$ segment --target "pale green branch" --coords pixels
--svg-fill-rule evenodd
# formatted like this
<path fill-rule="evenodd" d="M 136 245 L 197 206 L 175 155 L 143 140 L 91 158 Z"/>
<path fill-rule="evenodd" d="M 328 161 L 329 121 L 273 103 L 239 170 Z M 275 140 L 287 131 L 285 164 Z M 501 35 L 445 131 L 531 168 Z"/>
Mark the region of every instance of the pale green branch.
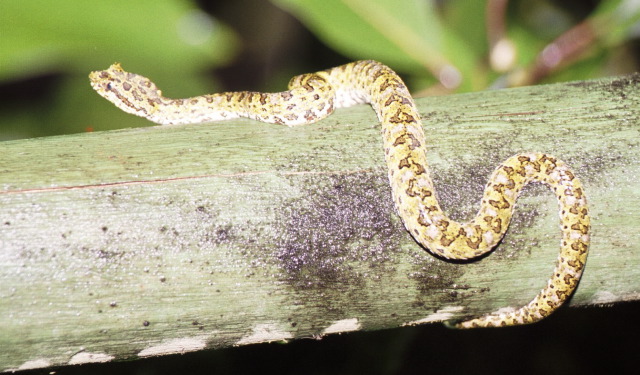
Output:
<path fill-rule="evenodd" d="M 559 235 L 554 197 L 542 188 L 526 189 L 509 232 L 495 252 L 480 261 L 457 265 L 434 258 L 412 240 L 393 211 L 384 166 L 379 129 L 371 108 L 361 106 L 340 111 L 319 123 L 292 129 L 242 120 L 217 124 L 155 127 L 6 142 L 0 148 L 0 369 L 112 360 L 273 340 L 286 340 L 351 330 L 375 329 L 475 315 L 528 302 L 546 282 L 557 256 Z M 588 194 L 593 218 L 592 245 L 586 271 L 571 304 L 585 305 L 637 299 L 640 288 L 640 253 L 637 229 L 640 223 L 639 76 L 422 99 L 418 101 L 431 144 L 429 156 L 441 201 L 451 215 L 463 220 L 473 215 L 488 175 L 504 158 L 523 151 L 548 152 L 566 161 L 579 173 Z"/>

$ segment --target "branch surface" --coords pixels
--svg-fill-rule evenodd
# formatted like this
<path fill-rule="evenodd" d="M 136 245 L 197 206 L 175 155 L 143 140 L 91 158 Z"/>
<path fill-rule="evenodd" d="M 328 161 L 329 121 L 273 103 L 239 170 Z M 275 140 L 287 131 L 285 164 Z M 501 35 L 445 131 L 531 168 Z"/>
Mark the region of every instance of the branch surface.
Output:
<path fill-rule="evenodd" d="M 545 285 L 557 256 L 559 236 L 557 212 L 552 193 L 535 185 L 523 193 L 507 236 L 491 255 L 471 263 L 450 263 L 433 257 L 413 241 L 393 211 L 377 121 L 367 105 L 341 110 L 315 125 L 287 128 L 244 120 L 202 125 L 164 126 L 3 142 L 0 150 L 0 370 L 109 361 L 358 330 L 372 330 L 473 316 L 526 303 Z M 550 153 L 570 164 L 584 182 L 591 208 L 593 232 L 587 269 L 570 305 L 591 305 L 639 299 L 640 281 L 640 136 L 640 76 L 634 76 L 418 99 L 430 145 L 429 155 L 433 176 L 444 208 L 457 220 L 472 218 L 489 174 L 511 154 L 529 151 Z"/>

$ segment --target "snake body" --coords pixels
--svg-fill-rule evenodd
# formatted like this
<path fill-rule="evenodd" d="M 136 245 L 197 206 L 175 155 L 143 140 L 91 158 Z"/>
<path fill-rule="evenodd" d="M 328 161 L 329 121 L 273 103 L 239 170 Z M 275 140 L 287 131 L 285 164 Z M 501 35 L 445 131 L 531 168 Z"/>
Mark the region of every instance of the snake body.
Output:
<path fill-rule="evenodd" d="M 501 311 L 454 324 L 461 328 L 511 325 L 531 323 L 546 317 L 567 300 L 578 284 L 587 258 L 590 224 L 586 197 L 581 182 L 564 162 L 545 153 L 525 153 L 511 156 L 494 171 L 484 191 L 479 212 L 470 222 L 459 223 L 448 218 L 439 205 L 426 158 L 426 139 L 417 108 L 407 88 L 399 76 L 387 66 L 374 61 L 358 61 L 327 70 L 294 77 L 289 84 L 289 90 L 280 93 L 230 92 L 180 99 L 165 98 L 155 84 L 145 77 L 126 72 L 116 62 L 108 70 L 92 72 L 90 78 L 93 88 L 101 95 L 126 112 L 141 116 L 160 124 L 181 124 L 206 122 L 241 117 L 247 117 L 265 122 L 292 126 L 311 123 L 328 116 L 336 108 L 368 102 L 373 108 L 382 126 L 383 145 L 395 207 L 406 228 L 416 241 L 439 257 L 460 260 L 476 258 L 490 251 L 503 237 L 509 225 L 519 192 L 528 182 L 537 181 L 548 185 L 557 197 L 562 235 L 559 254 L 554 271 L 546 286 L 525 306 L 507 311 Z"/>

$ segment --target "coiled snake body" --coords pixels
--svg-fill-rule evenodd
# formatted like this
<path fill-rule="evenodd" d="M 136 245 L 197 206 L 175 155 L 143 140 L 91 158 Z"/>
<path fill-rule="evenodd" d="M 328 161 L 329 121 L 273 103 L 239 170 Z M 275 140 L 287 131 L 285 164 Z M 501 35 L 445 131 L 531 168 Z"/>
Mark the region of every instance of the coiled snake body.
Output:
<path fill-rule="evenodd" d="M 311 123 L 328 116 L 334 109 L 369 102 L 381 123 L 385 157 L 396 209 L 406 228 L 417 242 L 438 256 L 450 259 L 471 259 L 487 253 L 499 242 L 508 228 L 516 200 L 523 186 L 532 181 L 542 182 L 553 190 L 558 200 L 562 236 L 559 255 L 554 271 L 545 288 L 527 305 L 515 310 L 495 313 L 455 324 L 460 328 L 532 323 L 549 315 L 569 297 L 578 284 L 586 261 L 589 241 L 590 222 L 585 194 L 580 181 L 566 164 L 552 156 L 541 153 L 525 153 L 510 157 L 495 170 L 486 186 L 479 211 L 473 220 L 461 224 L 449 219 L 440 207 L 429 171 L 426 155 L 426 140 L 418 111 L 407 88 L 399 76 L 387 66 L 374 61 L 359 61 L 327 70 L 295 77 L 291 80 L 288 91 L 278 93 L 230 92 L 176 100 L 163 97 L 160 90 L 147 78 L 126 72 L 117 63 L 104 71 L 90 73 L 91 84 L 98 93 L 126 112 L 141 116 L 160 124 L 175 124 L 198 123 L 234 118 L 242 116 L 266 122 L 292 126 Z"/>

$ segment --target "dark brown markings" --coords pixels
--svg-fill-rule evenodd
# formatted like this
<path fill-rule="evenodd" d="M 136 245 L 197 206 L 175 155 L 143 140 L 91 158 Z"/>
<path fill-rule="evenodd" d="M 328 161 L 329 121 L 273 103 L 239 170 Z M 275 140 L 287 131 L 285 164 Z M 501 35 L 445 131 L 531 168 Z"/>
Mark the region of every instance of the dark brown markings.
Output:
<path fill-rule="evenodd" d="M 315 90 L 314 86 L 309 82 L 314 81 L 324 81 L 324 79 L 323 78 L 316 74 L 311 74 L 305 77 L 307 78 L 305 79 L 301 82 L 303 87 L 307 92 L 311 92 Z"/>
<path fill-rule="evenodd" d="M 585 218 L 588 214 L 588 210 L 587 208 L 583 208 L 580 213 L 580 217 L 583 218 Z"/>
<path fill-rule="evenodd" d="M 137 90 L 133 90 L 131 93 L 135 101 L 144 101 L 143 97 L 140 94 Z"/>
<path fill-rule="evenodd" d="M 401 144 L 405 144 L 406 143 L 405 138 L 404 140 L 405 135 L 402 135 L 398 137 L 394 140 L 393 146 L 397 146 Z"/>
<path fill-rule="evenodd" d="M 374 64 L 369 63 L 369 61 L 368 60 L 366 65 L 364 65 L 364 69 L 363 72 L 365 77 L 369 77 L 371 75 L 370 73 L 373 68 L 374 68 Z"/>
<path fill-rule="evenodd" d="M 443 234 L 440 239 L 440 244 L 446 247 L 447 247 L 452 243 L 454 242 L 455 238 L 451 238 L 447 237 Z"/>
<path fill-rule="evenodd" d="M 482 241 L 482 236 L 480 235 L 481 231 L 480 227 L 476 225 L 475 227 L 474 225 L 475 232 L 475 236 L 467 236 L 465 230 L 462 228 L 460 228 L 458 236 L 461 237 L 466 237 L 466 242 L 469 247 L 475 250 L 476 250 L 480 247 L 479 246 Z"/>
<path fill-rule="evenodd" d="M 131 90 L 132 86 L 130 83 L 126 82 L 123 83 L 123 88 L 126 92 L 127 91 Z"/>
<path fill-rule="evenodd" d="M 575 278 L 574 278 L 570 275 L 569 274 L 565 274 L 564 277 L 564 283 L 569 285 L 573 285 L 571 284 L 575 283 Z"/>
<path fill-rule="evenodd" d="M 491 228 L 494 232 L 499 234 L 502 230 L 502 220 L 499 218 L 495 218 L 495 219 L 491 216 L 485 216 L 483 219 Z"/>
<path fill-rule="evenodd" d="M 540 172 L 541 170 L 541 164 L 537 162 L 532 162 L 531 164 L 536 172 Z M 546 172 L 548 175 L 552 170 L 553 168 L 548 168 Z"/>
<path fill-rule="evenodd" d="M 585 226 L 579 223 L 576 223 L 571 225 L 571 229 L 577 231 L 582 232 L 580 233 L 585 234 L 588 232 L 588 228 Z"/>
<path fill-rule="evenodd" d="M 508 209 L 510 206 L 509 202 L 504 199 L 504 197 L 501 201 L 491 200 L 489 200 L 489 204 L 494 207 L 500 209 Z"/>
<path fill-rule="evenodd" d="M 373 75 L 372 78 L 374 82 L 381 76 L 385 74 L 385 72 L 381 70 L 377 70 Z"/>
<path fill-rule="evenodd" d="M 146 115 L 148 115 L 148 113 L 146 109 L 139 107 L 135 105 L 130 101 L 126 98 L 120 95 L 119 92 L 114 89 L 113 91 L 114 93 L 126 106 L 131 108 L 137 111 L 142 112 Z"/>
<path fill-rule="evenodd" d="M 586 253 L 587 249 L 587 245 L 584 242 L 580 241 L 575 241 L 571 246 L 572 250 L 579 252 L 581 254 L 582 254 Z"/>
<path fill-rule="evenodd" d="M 571 189 L 570 187 L 569 187 L 565 189 L 564 194 L 566 196 L 573 196 L 574 194 L 574 193 Z"/>
<path fill-rule="evenodd" d="M 523 177 L 526 177 L 526 172 L 524 165 L 517 169 L 514 169 L 514 173 L 519 175 Z"/>
<path fill-rule="evenodd" d="M 420 215 L 417 220 L 420 225 L 424 227 L 428 227 L 432 224 L 430 223 L 429 223 L 423 215 Z"/>
<path fill-rule="evenodd" d="M 478 249 L 482 239 L 478 238 L 474 241 L 470 238 L 467 238 L 466 240 L 466 244 L 471 248 L 475 250 L 477 250 Z"/>
<path fill-rule="evenodd" d="M 397 102 L 403 105 L 412 105 L 412 103 L 410 99 L 403 95 L 399 95 L 395 93 L 394 93 L 389 96 L 384 105 L 387 106 L 391 105 L 392 103 Z"/>
<path fill-rule="evenodd" d="M 417 138 L 412 134 L 408 134 L 408 137 L 411 141 L 411 145 L 410 143 L 409 147 L 411 150 L 415 150 L 417 148 L 421 147 L 421 144 Z"/>
<path fill-rule="evenodd" d="M 446 231 L 450 224 L 450 222 L 446 220 L 441 220 L 436 224 L 438 228 L 439 228 L 443 231 Z"/>
<path fill-rule="evenodd" d="M 267 94 L 265 93 L 260 93 L 260 100 L 259 100 L 261 104 L 262 105 L 266 105 L 267 103 Z"/>
<path fill-rule="evenodd" d="M 405 191 L 406 195 L 410 197 L 416 197 L 418 196 L 423 200 L 427 198 L 432 196 L 432 192 L 430 190 L 417 187 L 415 183 L 415 180 L 409 180 L 407 189 Z M 432 211 L 437 209 L 436 207 L 432 206 L 433 207 L 429 207 L 425 208 L 429 211 Z"/>
<path fill-rule="evenodd" d="M 385 103 L 384 105 L 385 107 L 390 105 L 394 102 L 398 101 L 395 94 L 394 94 L 390 96 L 389 97 Z"/>
<path fill-rule="evenodd" d="M 546 302 L 551 309 L 555 309 L 560 306 L 560 303 L 554 302 L 553 300 L 549 299 Z M 555 293 L 558 299 L 562 300 L 561 301 L 565 299 L 567 295 L 566 292 L 560 291 L 562 290 L 557 290 Z M 541 315 L 546 316 L 550 314 L 550 311 L 548 311 L 544 309 L 540 309 L 540 311 Z"/>
<path fill-rule="evenodd" d="M 558 305 L 554 303 L 549 300 L 547 300 L 548 305 L 552 308 L 552 310 L 550 310 L 542 308 L 538 309 L 538 313 L 543 317 L 550 315 L 553 310 L 554 307 L 557 307 Z"/>
<path fill-rule="evenodd" d="M 417 148 L 421 146 L 421 144 L 417 138 L 412 134 L 408 133 L 404 133 L 404 134 L 397 137 L 392 145 L 396 146 L 407 143 L 407 138 L 410 142 L 409 147 L 411 150 L 415 150 Z"/>
<path fill-rule="evenodd" d="M 417 192 L 414 190 L 415 186 L 414 180 L 410 180 L 408 184 L 408 187 L 405 192 L 407 196 L 414 197 L 418 196 L 418 192 Z"/>
<path fill-rule="evenodd" d="M 409 168 L 413 167 L 414 171 L 416 175 L 420 175 L 426 173 L 425 167 L 420 164 L 414 162 L 411 158 L 411 156 L 407 156 L 407 157 L 401 160 L 398 165 L 398 169 Z"/>
<path fill-rule="evenodd" d="M 516 188 L 516 184 L 514 180 L 509 178 L 506 185 L 503 185 L 508 189 L 512 190 Z"/>
<path fill-rule="evenodd" d="M 567 261 L 567 264 L 573 268 L 577 271 L 581 271 L 584 265 L 584 264 L 578 260 L 574 259 Z"/>
<path fill-rule="evenodd" d="M 498 192 L 502 193 L 507 189 L 511 189 L 512 191 L 515 187 L 515 181 L 512 179 L 508 179 L 507 183 L 505 184 L 495 184 L 493 185 L 493 189 Z"/>
<path fill-rule="evenodd" d="M 412 115 L 407 112 L 403 111 L 400 107 L 393 116 L 389 118 L 389 122 L 396 124 L 398 123 L 411 122 L 416 122 L 416 120 Z"/>
<path fill-rule="evenodd" d="M 406 90 L 406 88 L 402 82 L 396 79 L 391 79 L 384 81 L 380 86 L 380 92 L 384 92 L 386 90 L 390 87 L 392 87 L 394 91 L 397 90 Z"/>
<path fill-rule="evenodd" d="M 400 160 L 399 164 L 398 165 L 398 169 L 408 168 L 411 166 L 411 162 L 409 160 L 410 157 L 408 156 L 405 158 Z"/>
<path fill-rule="evenodd" d="M 317 117 L 311 110 L 307 110 L 304 116 L 307 121 L 311 121 L 317 118 Z"/>

